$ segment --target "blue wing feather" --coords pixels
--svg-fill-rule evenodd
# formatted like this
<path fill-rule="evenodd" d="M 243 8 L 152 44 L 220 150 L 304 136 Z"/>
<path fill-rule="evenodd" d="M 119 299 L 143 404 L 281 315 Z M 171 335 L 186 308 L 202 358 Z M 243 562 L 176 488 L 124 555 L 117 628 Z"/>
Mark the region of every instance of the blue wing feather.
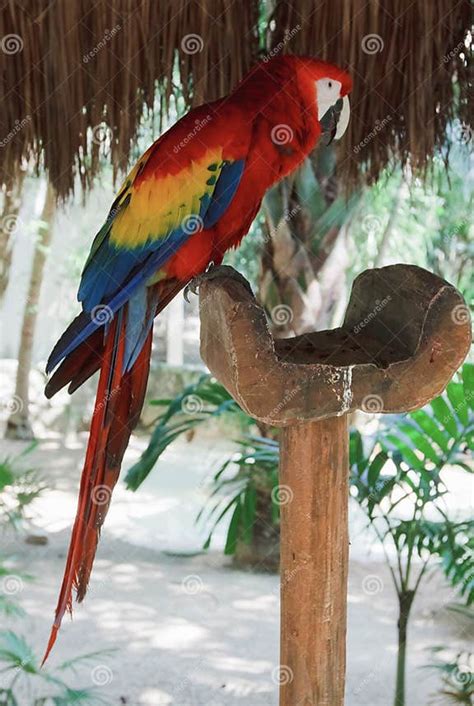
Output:
<path fill-rule="evenodd" d="M 161 240 L 150 240 L 146 245 L 133 249 L 120 249 L 109 243 L 109 234 L 115 217 L 110 217 L 96 237 L 91 254 L 85 266 L 77 298 L 82 302 L 83 311 L 61 338 L 53 350 L 47 364 L 46 371 L 51 372 L 61 361 L 81 344 L 98 328 L 105 324 L 94 314 L 95 307 L 106 306 L 108 320 L 119 311 L 123 306 L 179 249 L 193 234 L 180 227 Z M 199 216 L 203 219 L 204 228 L 211 228 L 218 222 L 234 197 L 244 169 L 244 160 L 225 163 L 221 171 L 214 190 L 212 198 L 202 198 Z M 136 352 L 138 336 L 133 336 L 136 344 L 131 343 L 128 351 L 129 365 Z"/>
<path fill-rule="evenodd" d="M 204 228 L 211 228 L 217 223 L 227 209 L 233 198 L 240 182 L 245 165 L 244 160 L 239 160 L 226 164 L 222 170 L 213 193 L 212 199 L 206 212 L 204 220 Z"/>

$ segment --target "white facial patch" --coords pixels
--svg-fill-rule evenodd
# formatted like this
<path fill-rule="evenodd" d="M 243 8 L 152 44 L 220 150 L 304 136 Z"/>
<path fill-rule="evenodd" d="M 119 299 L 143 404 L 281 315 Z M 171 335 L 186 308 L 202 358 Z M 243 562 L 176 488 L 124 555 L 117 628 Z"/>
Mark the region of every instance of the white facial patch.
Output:
<path fill-rule="evenodd" d="M 341 97 L 341 93 L 342 83 L 336 80 L 328 78 L 324 78 L 316 81 L 316 96 L 318 111 L 318 119 L 321 120 L 328 110 L 332 108 Z M 347 128 L 350 116 L 350 103 L 347 95 L 342 98 L 342 110 L 338 120 L 336 132 L 334 136 L 336 140 L 340 139 L 345 132 Z"/>
<path fill-rule="evenodd" d="M 332 79 L 323 78 L 316 81 L 316 97 L 318 109 L 318 119 L 321 120 L 328 110 L 339 100 L 342 86 L 340 82 Z"/>

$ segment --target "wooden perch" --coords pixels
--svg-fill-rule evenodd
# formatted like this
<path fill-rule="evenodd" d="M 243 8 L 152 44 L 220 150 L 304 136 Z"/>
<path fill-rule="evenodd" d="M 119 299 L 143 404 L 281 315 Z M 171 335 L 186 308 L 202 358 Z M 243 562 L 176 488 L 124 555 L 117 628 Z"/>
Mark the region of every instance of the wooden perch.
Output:
<path fill-rule="evenodd" d="M 441 393 L 466 356 L 471 342 L 470 319 L 463 297 L 452 285 L 423 269 L 409 265 L 396 265 L 364 272 L 355 280 L 342 328 L 283 339 L 272 339 L 263 310 L 257 303 L 246 280 L 230 267 L 215 268 L 200 283 L 201 355 L 211 371 L 249 415 L 268 424 L 282 427 L 280 460 L 281 518 L 281 662 L 279 675 L 281 706 L 342 706 L 344 699 L 348 548 L 347 512 L 349 488 L 347 413 L 359 409 L 369 412 L 402 412 L 419 408 Z"/>

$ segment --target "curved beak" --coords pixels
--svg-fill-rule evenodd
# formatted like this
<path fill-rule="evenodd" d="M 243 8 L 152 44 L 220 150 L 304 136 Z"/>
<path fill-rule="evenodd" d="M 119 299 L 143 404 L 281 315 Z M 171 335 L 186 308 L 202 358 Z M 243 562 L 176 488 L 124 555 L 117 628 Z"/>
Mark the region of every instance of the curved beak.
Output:
<path fill-rule="evenodd" d="M 342 109 L 338 120 L 335 134 L 334 139 L 339 140 L 343 136 L 346 131 L 349 122 L 350 116 L 350 105 L 349 98 L 347 95 L 342 98 Z"/>
<path fill-rule="evenodd" d="M 344 96 L 326 111 L 320 121 L 323 134 L 322 140 L 324 144 L 329 145 L 334 139 L 338 140 L 342 137 L 346 130 L 349 122 L 350 114 L 350 106 L 348 96 Z"/>

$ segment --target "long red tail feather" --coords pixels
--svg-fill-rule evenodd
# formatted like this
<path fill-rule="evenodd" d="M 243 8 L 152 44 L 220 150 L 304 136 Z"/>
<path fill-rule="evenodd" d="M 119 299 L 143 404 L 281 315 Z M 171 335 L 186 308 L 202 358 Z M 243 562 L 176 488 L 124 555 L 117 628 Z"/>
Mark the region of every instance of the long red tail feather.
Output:
<path fill-rule="evenodd" d="M 121 463 L 132 431 L 138 420 L 144 399 L 149 370 L 152 335 L 151 331 L 133 367 L 126 373 L 122 373 L 125 339 L 125 318 L 119 314 L 111 324 L 104 346 L 98 340 L 99 351 L 91 357 L 90 347 L 84 351 L 83 361 L 86 371 L 90 370 L 91 360 L 100 361 L 101 369 L 85 461 L 82 473 L 77 511 L 70 542 L 65 570 L 53 624 L 43 663 L 48 657 L 55 642 L 65 611 L 72 612 L 72 593 L 74 588 L 78 602 L 82 601 L 86 593 L 102 525 L 108 510 L 113 489 L 118 479 Z"/>

